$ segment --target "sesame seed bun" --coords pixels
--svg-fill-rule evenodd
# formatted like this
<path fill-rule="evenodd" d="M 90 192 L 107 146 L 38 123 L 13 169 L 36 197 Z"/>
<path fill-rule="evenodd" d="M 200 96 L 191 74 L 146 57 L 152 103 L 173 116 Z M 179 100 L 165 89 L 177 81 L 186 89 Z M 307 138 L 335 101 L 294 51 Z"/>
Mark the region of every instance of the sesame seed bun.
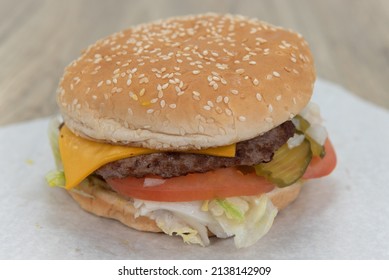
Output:
<path fill-rule="evenodd" d="M 197 149 L 225 145 L 253 138 L 292 118 L 304 108 L 311 97 L 315 76 L 312 55 L 305 40 L 298 34 L 260 21 L 239 16 L 210 14 L 169 19 L 133 27 L 105 38 L 90 46 L 81 56 L 67 67 L 58 89 L 58 103 L 66 124 L 72 131 L 81 136 L 97 140 L 162 150 L 178 150 Z"/>
<path fill-rule="evenodd" d="M 145 216 L 134 217 L 136 210 L 131 199 L 126 198 L 107 188 L 93 184 L 89 180 L 89 183 L 83 183 L 76 188 L 68 191 L 72 198 L 86 211 L 102 217 L 110 218 L 119 221 L 129 227 L 137 230 L 149 232 L 161 232 L 161 229 L 156 225 L 155 221 Z M 275 188 L 274 190 L 267 194 L 275 207 L 279 210 L 284 209 L 298 197 L 303 183 L 299 181 L 287 187 L 281 188 Z M 208 235 L 213 235 L 210 231 Z"/>

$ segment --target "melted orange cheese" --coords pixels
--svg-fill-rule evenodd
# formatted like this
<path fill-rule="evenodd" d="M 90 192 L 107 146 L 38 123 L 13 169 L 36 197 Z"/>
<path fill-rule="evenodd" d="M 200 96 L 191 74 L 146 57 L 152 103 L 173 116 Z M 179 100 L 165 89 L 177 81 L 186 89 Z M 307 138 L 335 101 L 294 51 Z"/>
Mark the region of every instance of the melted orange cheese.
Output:
<path fill-rule="evenodd" d="M 65 189 L 70 189 L 76 186 L 88 176 L 100 167 L 108 163 L 121 159 L 147 154 L 155 153 L 160 151 L 144 148 L 115 145 L 97 142 L 76 136 L 73 132 L 65 126 L 63 126 L 60 131 L 59 146 L 61 157 L 63 164 L 66 182 Z M 210 148 L 202 150 L 196 150 L 188 151 L 188 153 L 196 153 L 215 156 L 228 157 L 235 157 L 236 145 L 232 143 L 231 145 L 214 148 Z"/>

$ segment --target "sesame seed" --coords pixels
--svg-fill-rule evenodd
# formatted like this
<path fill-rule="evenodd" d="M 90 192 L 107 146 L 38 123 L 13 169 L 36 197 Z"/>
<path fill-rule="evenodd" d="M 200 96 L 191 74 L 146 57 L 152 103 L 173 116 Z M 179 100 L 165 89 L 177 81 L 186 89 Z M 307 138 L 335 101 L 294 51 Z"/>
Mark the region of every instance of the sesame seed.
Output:
<path fill-rule="evenodd" d="M 252 82 L 255 86 L 258 86 L 259 84 L 259 80 L 255 78 Z"/>
<path fill-rule="evenodd" d="M 111 80 L 106 80 L 106 84 L 109 85 L 112 83 Z"/>
<path fill-rule="evenodd" d="M 235 72 L 239 74 L 242 74 L 246 71 L 244 69 L 240 68 L 241 69 L 237 69 Z"/>
<path fill-rule="evenodd" d="M 129 92 L 129 95 L 133 100 L 138 101 L 138 96 L 132 92 Z"/>
<path fill-rule="evenodd" d="M 196 75 L 200 73 L 200 71 L 199 70 L 195 70 L 191 72 Z"/>
<path fill-rule="evenodd" d="M 94 95 L 91 97 L 95 100 L 98 98 L 96 97 L 98 96 Z"/>
<path fill-rule="evenodd" d="M 149 114 L 153 113 L 154 111 L 154 109 L 148 109 L 146 112 Z"/>
<path fill-rule="evenodd" d="M 148 83 L 149 81 L 150 80 L 146 77 L 145 77 L 141 79 L 140 78 L 139 84 Z"/>
<path fill-rule="evenodd" d="M 242 121 L 246 121 L 246 117 L 242 116 L 240 116 L 238 117 L 239 121 L 244 122 Z"/>
<path fill-rule="evenodd" d="M 231 93 L 235 95 L 239 94 L 238 90 L 233 89 L 229 91 L 231 92 Z"/>
<path fill-rule="evenodd" d="M 268 105 L 268 110 L 270 113 L 273 112 L 273 108 L 271 104 Z"/>
<path fill-rule="evenodd" d="M 170 83 L 167 83 L 163 84 L 161 88 L 163 89 L 161 90 L 168 88 L 169 84 Z"/>
<path fill-rule="evenodd" d="M 225 79 L 221 78 L 221 82 L 224 86 L 225 84 L 226 86 L 227 82 Z"/>
<path fill-rule="evenodd" d="M 291 57 L 291 59 L 290 60 L 294 63 L 298 62 L 297 61 L 295 57 Z"/>
<path fill-rule="evenodd" d="M 143 96 L 145 92 L 145 88 L 142 88 L 139 93 L 140 96 Z"/>
<path fill-rule="evenodd" d="M 257 63 L 254 61 L 250 61 L 249 64 L 251 65 L 255 65 Z"/>
<path fill-rule="evenodd" d="M 276 98 L 277 101 L 280 101 L 282 97 L 281 95 L 278 95 Z"/>
<path fill-rule="evenodd" d="M 174 104 L 170 104 L 169 106 L 171 109 L 175 109 L 177 106 L 177 105 L 173 103 Z"/>
<path fill-rule="evenodd" d="M 103 83 L 103 81 L 100 81 L 97 85 L 97 87 L 100 87 Z"/>
<path fill-rule="evenodd" d="M 228 104 L 229 102 L 229 97 L 225 96 L 223 100 L 225 104 Z"/>
<path fill-rule="evenodd" d="M 202 107 L 204 108 L 204 109 L 208 111 L 212 109 L 211 108 L 209 105 L 206 105 Z"/>
<path fill-rule="evenodd" d="M 214 90 L 217 90 L 218 88 L 218 84 L 216 83 L 215 82 L 212 86 Z"/>
<path fill-rule="evenodd" d="M 284 67 L 285 71 L 290 72 L 291 72 L 291 69 L 288 67 L 286 66 Z"/>
<path fill-rule="evenodd" d="M 214 107 L 214 105 L 212 101 L 207 101 L 207 103 L 210 107 Z"/>
<path fill-rule="evenodd" d="M 278 72 L 274 71 L 273 70 L 273 74 L 272 72 L 273 76 L 278 77 L 280 77 L 280 74 Z"/>
<path fill-rule="evenodd" d="M 200 93 L 198 91 L 194 91 L 192 92 L 194 96 L 200 96 Z"/>
<path fill-rule="evenodd" d="M 256 98 L 258 101 L 262 101 L 262 97 L 260 93 L 256 93 Z"/>
<path fill-rule="evenodd" d="M 232 111 L 230 109 L 226 108 L 225 111 L 226 115 L 231 116 L 232 116 Z"/>
<path fill-rule="evenodd" d="M 162 76 L 162 79 L 168 78 L 170 74 L 168 73 L 166 73 L 166 74 Z"/>
<path fill-rule="evenodd" d="M 164 108 L 166 104 L 165 100 L 161 100 L 160 103 L 161 108 Z"/>
<path fill-rule="evenodd" d="M 219 95 L 216 99 L 216 103 L 218 103 L 222 102 L 223 98 L 223 97 Z"/>

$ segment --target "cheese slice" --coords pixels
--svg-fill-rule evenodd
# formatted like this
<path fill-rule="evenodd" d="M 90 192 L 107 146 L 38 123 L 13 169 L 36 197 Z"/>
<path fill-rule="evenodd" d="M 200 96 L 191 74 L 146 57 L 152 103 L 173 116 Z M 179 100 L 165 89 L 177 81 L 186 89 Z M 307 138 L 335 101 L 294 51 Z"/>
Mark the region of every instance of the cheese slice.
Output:
<path fill-rule="evenodd" d="M 131 157 L 159 152 L 160 151 L 144 148 L 115 145 L 93 141 L 79 137 L 72 132 L 64 125 L 61 129 L 59 139 L 59 145 L 60 153 L 63 164 L 66 182 L 65 189 L 72 189 L 88 176 L 100 167 L 106 164 L 117 160 Z M 214 148 L 210 148 L 202 150 L 196 150 L 188 151 L 188 153 L 196 153 L 215 156 L 228 157 L 235 157 L 236 145 L 232 143 L 231 145 Z"/>

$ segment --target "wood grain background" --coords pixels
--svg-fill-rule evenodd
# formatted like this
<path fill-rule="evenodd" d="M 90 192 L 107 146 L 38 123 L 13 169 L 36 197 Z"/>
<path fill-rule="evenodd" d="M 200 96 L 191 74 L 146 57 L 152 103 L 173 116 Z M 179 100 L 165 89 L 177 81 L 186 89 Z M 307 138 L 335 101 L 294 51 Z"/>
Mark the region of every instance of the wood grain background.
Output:
<path fill-rule="evenodd" d="M 172 16 L 206 12 L 235 13 L 258 18 L 279 25 L 293 29 L 303 34 L 310 45 L 314 54 L 318 76 L 339 84 L 365 99 L 389 109 L 389 1 L 385 0 L 362 1 L 314 0 L 289 1 L 285 0 L 268 1 L 262 0 L 195 0 L 191 1 L 177 0 L 154 0 L 130 1 L 118 0 L 52 1 L 46 0 L 24 1 L 0 0 L 0 125 L 8 124 L 51 115 L 56 112 L 55 91 L 64 67 L 79 55 L 80 51 L 101 37 L 139 23 Z"/>

